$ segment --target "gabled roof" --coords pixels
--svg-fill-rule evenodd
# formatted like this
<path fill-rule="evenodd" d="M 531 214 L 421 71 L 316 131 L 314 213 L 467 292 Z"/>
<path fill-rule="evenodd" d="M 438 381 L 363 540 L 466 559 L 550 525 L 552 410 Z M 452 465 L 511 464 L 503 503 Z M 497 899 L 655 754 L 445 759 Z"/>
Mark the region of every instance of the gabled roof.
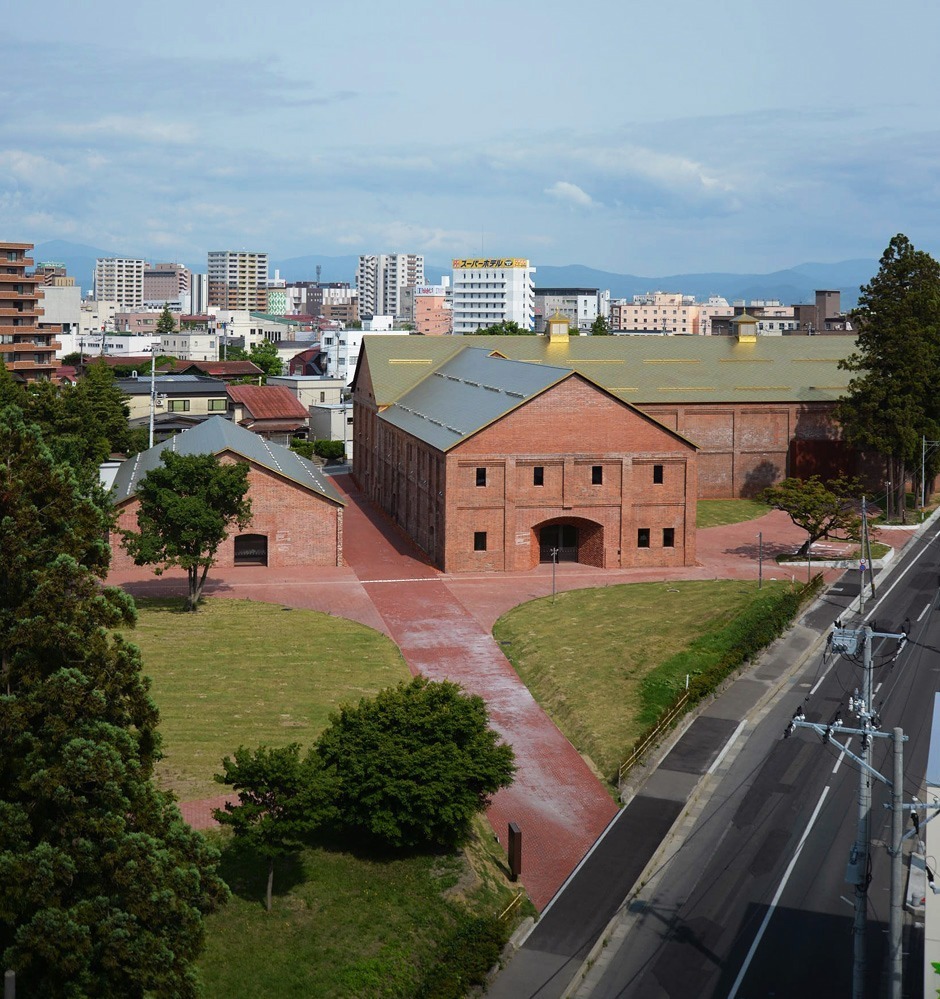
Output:
<path fill-rule="evenodd" d="M 495 360 L 486 349 L 467 349 L 447 361 L 380 414 L 382 419 L 442 451 L 446 451 L 508 412 L 571 374 L 569 369 L 533 365 L 515 361 Z"/>
<path fill-rule="evenodd" d="M 305 420 L 309 417 L 307 410 L 290 390 L 284 386 L 233 385 L 227 387 L 227 392 L 232 401 L 243 405 L 250 416 L 257 420 L 275 420 L 296 419 Z"/>
<path fill-rule="evenodd" d="M 455 355 L 472 348 L 482 348 L 500 356 L 535 365 L 548 365 L 575 370 L 616 396 L 633 404 L 726 402 L 834 402 L 847 391 L 850 372 L 839 370 L 839 362 L 855 351 L 854 335 L 758 337 L 756 343 L 741 344 L 734 336 L 574 336 L 562 343 L 553 343 L 543 335 L 501 336 L 386 337 L 365 335 L 357 373 L 367 356 L 376 404 L 380 409 L 397 401 Z"/>
<path fill-rule="evenodd" d="M 258 376 L 262 374 L 262 369 L 252 362 L 239 360 L 225 361 L 177 361 L 172 369 L 173 373 L 187 373 L 200 372 L 209 376 L 222 378 L 231 377 Z"/>
<path fill-rule="evenodd" d="M 321 495 L 339 505 L 345 505 L 336 489 L 313 463 L 299 456 L 288 448 L 271 442 L 248 430 L 221 417 L 213 417 L 200 425 L 168 439 L 124 461 L 118 470 L 112 490 L 112 500 L 118 504 L 134 496 L 140 481 L 148 472 L 162 463 L 161 454 L 167 448 L 182 454 L 217 454 L 227 451 L 233 452 L 248 461 Z"/>
<path fill-rule="evenodd" d="M 608 392 L 595 381 L 569 368 L 507 360 L 483 348 L 468 348 L 448 360 L 395 403 L 380 412 L 379 418 L 442 451 L 447 451 L 538 395 L 568 378 L 579 377 L 597 386 L 601 392 Z M 666 427 L 630 403 L 610 393 L 617 402 L 670 435 L 693 447 L 697 446 L 677 432 Z"/>

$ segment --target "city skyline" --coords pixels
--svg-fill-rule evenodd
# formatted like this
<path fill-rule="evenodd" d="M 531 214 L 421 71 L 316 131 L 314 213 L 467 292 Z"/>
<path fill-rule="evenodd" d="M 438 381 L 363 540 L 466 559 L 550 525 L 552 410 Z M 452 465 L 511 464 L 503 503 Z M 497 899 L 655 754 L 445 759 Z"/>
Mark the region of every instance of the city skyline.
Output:
<path fill-rule="evenodd" d="M 409 15 L 369 2 L 352 21 L 340 8 L 314 10 L 291 0 L 261 21 L 239 0 L 224 19 L 173 0 L 158 7 L 131 8 L 99 0 L 79 8 L 53 0 L 44 10 L 41 38 L 23 6 L 10 11 L 0 49 L 8 68 L 0 156 L 0 200 L 6 237 L 37 243 L 63 238 L 157 259 L 194 261 L 217 247 L 272 249 L 283 256 L 411 251 L 432 260 L 493 253 L 633 274 L 708 271 L 768 272 L 800 262 L 876 258 L 898 230 L 933 255 L 940 253 L 936 166 L 940 155 L 940 113 L 932 102 L 940 73 L 930 49 L 940 23 L 940 10 L 924 0 L 910 1 L 892 22 L 869 0 L 815 6 L 801 0 L 784 8 L 736 0 L 718 12 L 682 0 L 657 8 L 631 8 L 601 0 L 584 5 L 480 2 L 456 16 L 425 2 L 411 2 Z"/>

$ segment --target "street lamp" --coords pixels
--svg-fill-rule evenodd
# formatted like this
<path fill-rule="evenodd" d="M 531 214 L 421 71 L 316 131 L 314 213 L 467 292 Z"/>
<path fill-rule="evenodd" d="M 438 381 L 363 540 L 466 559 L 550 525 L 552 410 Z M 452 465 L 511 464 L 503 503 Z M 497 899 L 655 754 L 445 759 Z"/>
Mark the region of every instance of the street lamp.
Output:
<path fill-rule="evenodd" d="M 551 549 L 552 563 L 552 603 L 555 604 L 556 588 L 556 570 L 559 550 L 556 546 Z"/>
<path fill-rule="evenodd" d="M 763 556 L 762 551 L 762 532 L 758 532 L 758 550 L 759 572 L 759 589 L 762 589 L 762 560 Z"/>

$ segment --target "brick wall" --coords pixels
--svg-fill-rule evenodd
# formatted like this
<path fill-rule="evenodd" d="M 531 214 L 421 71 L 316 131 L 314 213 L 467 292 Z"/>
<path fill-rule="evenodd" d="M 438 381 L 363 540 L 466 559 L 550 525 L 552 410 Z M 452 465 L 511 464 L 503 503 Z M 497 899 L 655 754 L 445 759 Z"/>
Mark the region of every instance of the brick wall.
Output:
<path fill-rule="evenodd" d="M 539 559 L 539 529 L 547 525 L 569 524 L 578 528 L 578 560 L 597 566 L 695 564 L 694 529 L 686 531 L 685 524 L 695 524 L 695 450 L 637 412 L 578 376 L 572 376 L 447 452 L 446 537 L 443 564 L 448 571 L 519 570 L 532 567 Z M 637 528 L 650 528 L 652 540 L 649 549 L 637 549 Z M 674 546 L 663 547 L 662 528 L 673 530 Z M 474 540 L 485 533 L 485 550 L 475 550 Z"/>
<path fill-rule="evenodd" d="M 244 531 L 234 529 L 220 547 L 215 565 L 226 567 L 234 566 L 234 537 L 239 534 L 259 534 L 268 537 L 268 567 L 311 566 L 343 566 L 342 545 L 342 507 L 323 496 L 256 465 L 251 465 L 249 472 L 249 494 L 252 504 L 252 522 Z M 137 530 L 138 501 L 132 498 L 119 509 L 118 530 Z M 112 534 L 112 569 L 128 568 L 133 564 L 120 542 L 119 533 Z M 231 454 L 221 454 L 221 461 L 243 460 Z"/>
<path fill-rule="evenodd" d="M 699 403 L 681 405 L 651 404 L 638 407 L 700 447 L 698 463 L 699 498 L 708 499 L 756 496 L 764 487 L 780 481 L 791 473 L 789 459 L 791 443 L 803 440 L 840 440 L 840 434 L 832 418 L 832 403 L 709 404 Z"/>

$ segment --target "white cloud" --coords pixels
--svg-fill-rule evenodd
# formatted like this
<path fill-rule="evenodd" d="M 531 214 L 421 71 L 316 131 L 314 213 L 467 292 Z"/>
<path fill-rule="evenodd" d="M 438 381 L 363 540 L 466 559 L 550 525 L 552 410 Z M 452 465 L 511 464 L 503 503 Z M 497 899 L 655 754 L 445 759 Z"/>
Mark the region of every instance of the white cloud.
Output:
<path fill-rule="evenodd" d="M 554 185 L 545 189 L 545 193 L 560 201 L 580 207 L 590 208 L 596 206 L 596 202 L 578 185 L 565 181 L 558 180 Z"/>
<path fill-rule="evenodd" d="M 96 119 L 82 122 L 68 123 L 63 122 L 52 126 L 51 130 L 68 137 L 107 137 L 158 144 L 173 143 L 185 144 L 196 139 L 196 132 L 193 126 L 176 121 L 148 119 L 140 116 L 122 115 L 107 115 Z"/>

